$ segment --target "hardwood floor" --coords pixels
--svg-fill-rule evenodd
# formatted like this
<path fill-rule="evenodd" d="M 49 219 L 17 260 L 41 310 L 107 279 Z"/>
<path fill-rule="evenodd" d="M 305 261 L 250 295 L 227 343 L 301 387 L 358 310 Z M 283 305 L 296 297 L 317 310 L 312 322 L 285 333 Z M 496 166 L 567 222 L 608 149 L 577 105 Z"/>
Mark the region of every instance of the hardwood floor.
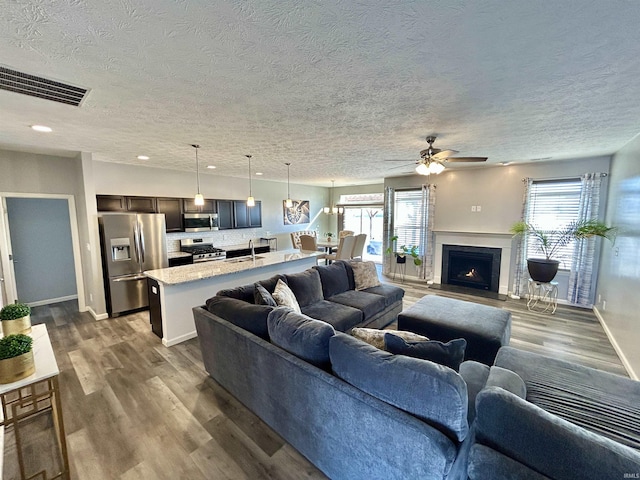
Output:
<path fill-rule="evenodd" d="M 33 308 L 32 322 L 47 325 L 61 373 L 60 384 L 68 446 L 73 479 L 305 479 L 326 478 L 268 427 L 208 377 L 203 367 L 197 338 L 166 349 L 150 330 L 147 311 L 96 322 L 88 313 L 78 314 L 75 301 Z M 426 294 L 438 294 L 509 309 L 513 313 L 512 346 L 567 359 L 619 374 L 626 373 L 592 311 L 559 306 L 555 315 L 528 313 L 525 301 L 499 301 L 427 289 L 425 284 L 405 283 L 405 308 Z M 50 435 L 45 438 L 40 434 L 50 421 L 45 417 L 24 427 L 32 429 L 26 457 L 31 472 L 51 461 L 53 444 Z M 6 436 L 4 479 L 16 478 L 17 463 L 10 433 Z"/>

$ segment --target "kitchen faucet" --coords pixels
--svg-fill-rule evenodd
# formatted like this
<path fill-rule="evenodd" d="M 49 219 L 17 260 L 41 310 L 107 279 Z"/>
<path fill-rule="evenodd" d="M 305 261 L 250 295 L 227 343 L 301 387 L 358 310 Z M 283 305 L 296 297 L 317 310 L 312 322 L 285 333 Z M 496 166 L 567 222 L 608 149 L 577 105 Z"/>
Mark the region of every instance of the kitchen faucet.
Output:
<path fill-rule="evenodd" d="M 255 252 L 253 239 L 250 239 L 249 242 L 249 247 L 251 250 L 251 254 L 252 260 L 256 261 L 255 260 Z"/>

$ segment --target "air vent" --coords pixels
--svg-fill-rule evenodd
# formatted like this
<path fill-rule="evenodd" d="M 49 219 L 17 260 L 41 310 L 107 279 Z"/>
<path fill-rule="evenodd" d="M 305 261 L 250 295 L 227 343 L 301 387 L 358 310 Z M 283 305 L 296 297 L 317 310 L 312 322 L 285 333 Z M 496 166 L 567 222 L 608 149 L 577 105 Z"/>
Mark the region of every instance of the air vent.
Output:
<path fill-rule="evenodd" d="M 0 67 L 0 89 L 32 96 L 61 103 L 75 106 L 79 106 L 83 100 L 88 90 L 83 88 L 62 83 L 17 71 L 1 66 Z"/>

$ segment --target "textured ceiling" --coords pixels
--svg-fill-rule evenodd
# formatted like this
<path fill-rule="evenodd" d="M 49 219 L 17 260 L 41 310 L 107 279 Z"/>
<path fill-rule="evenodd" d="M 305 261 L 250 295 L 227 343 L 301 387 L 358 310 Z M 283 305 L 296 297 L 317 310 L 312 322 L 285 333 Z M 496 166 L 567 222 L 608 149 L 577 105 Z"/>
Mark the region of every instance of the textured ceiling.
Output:
<path fill-rule="evenodd" d="M 624 0 L 532 2 L 528 1 L 430 1 L 174 0 L 87 1 L 83 0 L 0 0 L 0 65 L 91 89 L 82 107 L 68 106 L 0 90 L 0 147 L 40 152 L 91 152 L 97 161 L 139 164 L 182 170 L 195 170 L 192 143 L 199 143 L 201 164 L 215 164 L 217 175 L 246 176 L 246 153 L 253 154 L 254 171 L 264 171 L 264 179 L 286 181 L 286 162 L 291 162 L 291 182 L 337 186 L 380 181 L 383 177 L 411 170 L 381 160 L 417 158 L 427 134 L 438 134 L 435 147 L 457 149 L 460 156 L 489 156 L 489 163 L 549 158 L 553 160 L 614 153 L 640 131 L 640 3 Z M 27 126 L 42 123 L 55 129 L 51 134 L 36 133 Z M 139 153 L 152 157 L 147 162 L 135 159 Z"/>

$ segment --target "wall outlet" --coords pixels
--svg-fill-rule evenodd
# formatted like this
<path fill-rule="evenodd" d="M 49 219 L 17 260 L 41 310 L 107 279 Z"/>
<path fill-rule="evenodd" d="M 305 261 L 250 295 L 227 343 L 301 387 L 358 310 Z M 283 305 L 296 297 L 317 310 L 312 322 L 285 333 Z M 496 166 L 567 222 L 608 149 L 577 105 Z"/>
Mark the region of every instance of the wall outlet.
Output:
<path fill-rule="evenodd" d="M 471 212 L 476 212 L 476 206 L 474 205 L 475 206 L 471 206 Z"/>
<path fill-rule="evenodd" d="M 477 212 L 481 212 L 482 208 L 481 205 L 477 205 L 479 206 L 476 206 L 476 210 Z"/>
<path fill-rule="evenodd" d="M 601 303 L 601 294 L 598 294 L 598 299 L 597 303 Z"/>
<path fill-rule="evenodd" d="M 606 309 L 606 300 L 602 302 L 602 310 L 605 311 Z"/>
<path fill-rule="evenodd" d="M 89 298 L 92 303 L 93 299 L 93 294 L 91 293 L 90 292 L 89 297 Z"/>

